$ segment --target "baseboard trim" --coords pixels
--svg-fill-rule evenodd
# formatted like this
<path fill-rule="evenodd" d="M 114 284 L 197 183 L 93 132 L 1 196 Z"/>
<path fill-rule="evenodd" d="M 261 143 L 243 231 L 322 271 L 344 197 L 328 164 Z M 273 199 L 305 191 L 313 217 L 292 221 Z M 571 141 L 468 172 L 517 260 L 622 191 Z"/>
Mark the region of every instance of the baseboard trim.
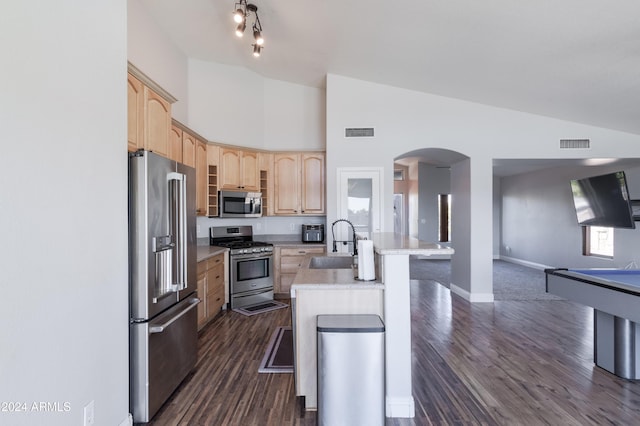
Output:
<path fill-rule="evenodd" d="M 454 293 L 458 295 L 468 301 L 472 303 L 494 303 L 494 297 L 493 293 L 471 293 L 466 290 L 459 287 L 452 283 L 450 283 L 450 290 Z"/>
<path fill-rule="evenodd" d="M 415 417 L 415 410 L 414 399 L 412 396 L 403 398 L 394 397 L 390 397 L 386 396 L 386 407 L 385 416 L 393 418 L 411 418 Z"/>
<path fill-rule="evenodd" d="M 529 267 L 540 270 L 543 270 L 549 268 L 553 268 L 553 266 L 546 265 L 534 262 L 524 260 L 507 256 L 500 255 L 500 260 Z"/>

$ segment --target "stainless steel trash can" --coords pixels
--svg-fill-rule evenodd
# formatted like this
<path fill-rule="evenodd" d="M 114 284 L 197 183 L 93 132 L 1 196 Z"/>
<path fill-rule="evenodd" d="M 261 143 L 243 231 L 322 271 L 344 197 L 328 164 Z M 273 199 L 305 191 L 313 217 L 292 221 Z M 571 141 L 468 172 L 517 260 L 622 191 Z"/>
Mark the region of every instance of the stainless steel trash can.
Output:
<path fill-rule="evenodd" d="M 378 315 L 317 315 L 318 377 L 318 425 L 325 426 L 385 425 L 385 401 L 384 324 Z"/>

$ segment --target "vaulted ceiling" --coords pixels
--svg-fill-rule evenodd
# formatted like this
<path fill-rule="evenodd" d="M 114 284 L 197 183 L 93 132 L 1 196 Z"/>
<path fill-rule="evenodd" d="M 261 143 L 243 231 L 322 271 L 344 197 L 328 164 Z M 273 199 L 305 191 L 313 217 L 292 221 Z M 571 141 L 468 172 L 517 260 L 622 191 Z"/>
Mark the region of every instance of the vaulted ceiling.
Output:
<path fill-rule="evenodd" d="M 407 0 L 400 2 L 373 0 L 248 0 L 257 6 L 266 41 L 262 57 L 254 58 L 251 53 L 252 34 L 248 29 L 242 40 L 234 35 L 233 0 L 140 0 L 151 16 L 188 57 L 245 67 L 265 77 L 322 88 L 327 72 L 364 80 L 577 122 L 640 134 L 640 2 L 633 0 L 604 1 L 600 0 L 540 0 L 527 2 L 508 0 Z"/>

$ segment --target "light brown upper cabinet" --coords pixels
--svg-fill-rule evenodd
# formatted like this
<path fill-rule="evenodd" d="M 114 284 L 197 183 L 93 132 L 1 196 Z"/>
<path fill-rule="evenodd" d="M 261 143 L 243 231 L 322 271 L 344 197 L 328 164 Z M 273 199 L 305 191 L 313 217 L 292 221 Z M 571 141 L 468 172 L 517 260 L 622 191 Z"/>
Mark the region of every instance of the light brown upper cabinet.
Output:
<path fill-rule="evenodd" d="M 144 148 L 163 156 L 168 157 L 169 153 L 169 138 L 171 126 L 171 104 L 151 89 L 145 86 L 144 91 Z"/>
<path fill-rule="evenodd" d="M 208 178 L 207 155 L 207 145 L 206 143 L 196 139 L 195 142 L 195 157 L 196 165 L 195 163 L 196 175 L 196 211 L 198 216 L 206 216 L 208 211 L 207 207 L 208 199 Z"/>
<path fill-rule="evenodd" d="M 143 136 L 144 126 L 143 128 L 144 106 L 144 86 L 141 81 L 130 74 L 128 74 L 127 88 L 128 104 L 127 117 L 128 115 L 128 151 L 132 152 L 144 147 Z"/>
<path fill-rule="evenodd" d="M 325 215 L 325 153 L 313 153 L 274 153 L 274 215 Z"/>
<path fill-rule="evenodd" d="M 183 156 L 183 149 L 182 145 L 183 135 L 183 130 L 176 126 L 177 125 L 172 125 L 170 130 L 169 145 L 169 153 L 168 158 L 175 161 L 182 162 Z"/>
<path fill-rule="evenodd" d="M 183 130 L 182 143 L 182 163 L 188 166 L 192 167 L 196 167 L 196 147 L 197 145 L 195 137 L 189 133 Z"/>
<path fill-rule="evenodd" d="M 182 154 L 178 154 L 178 145 L 182 137 L 180 129 L 172 129 L 171 110 L 171 105 L 176 99 L 133 65 L 129 63 L 127 81 L 128 151 L 135 151 L 139 149 L 144 149 L 174 160 L 182 161 Z"/>
<path fill-rule="evenodd" d="M 169 142 L 169 158 L 191 167 L 196 167 L 196 142 L 197 138 L 194 132 L 186 127 L 176 120 L 172 120 Z"/>
<path fill-rule="evenodd" d="M 250 151 L 224 147 L 220 149 L 220 173 L 219 177 L 220 189 L 236 190 L 259 191 L 259 182 L 258 153 L 254 151 Z"/>

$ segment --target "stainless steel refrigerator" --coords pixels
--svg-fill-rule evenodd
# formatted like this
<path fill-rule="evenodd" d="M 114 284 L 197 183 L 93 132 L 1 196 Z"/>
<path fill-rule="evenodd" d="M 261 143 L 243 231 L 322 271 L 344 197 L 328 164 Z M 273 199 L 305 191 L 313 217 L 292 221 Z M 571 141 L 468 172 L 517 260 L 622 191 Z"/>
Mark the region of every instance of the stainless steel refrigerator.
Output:
<path fill-rule="evenodd" d="M 135 423 L 148 422 L 192 369 L 197 359 L 197 316 L 196 247 L 195 169 L 165 158 L 151 152 L 141 150 L 129 155 L 129 208 L 130 352 L 130 408 Z"/>

